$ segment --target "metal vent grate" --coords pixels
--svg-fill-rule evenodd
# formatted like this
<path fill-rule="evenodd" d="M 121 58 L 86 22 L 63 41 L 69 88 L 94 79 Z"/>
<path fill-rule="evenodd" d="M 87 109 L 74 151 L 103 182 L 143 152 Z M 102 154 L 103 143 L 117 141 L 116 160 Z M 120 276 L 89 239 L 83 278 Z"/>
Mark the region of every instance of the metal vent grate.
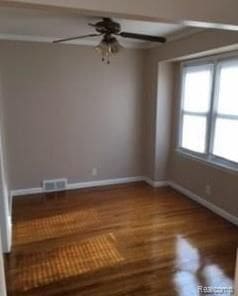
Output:
<path fill-rule="evenodd" d="M 67 184 L 67 179 L 54 179 L 52 180 L 44 180 L 43 183 L 43 190 L 48 192 L 61 191 L 66 190 Z"/>

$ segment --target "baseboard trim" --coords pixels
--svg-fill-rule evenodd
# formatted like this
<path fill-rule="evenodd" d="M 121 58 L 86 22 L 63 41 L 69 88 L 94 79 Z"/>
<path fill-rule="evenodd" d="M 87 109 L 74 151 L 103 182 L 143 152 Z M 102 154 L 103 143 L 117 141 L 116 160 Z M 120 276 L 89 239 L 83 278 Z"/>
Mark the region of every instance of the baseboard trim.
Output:
<path fill-rule="evenodd" d="M 169 181 L 168 184 L 170 187 L 179 192 L 183 194 L 193 200 L 197 202 L 203 206 L 207 208 L 216 214 L 227 220 L 233 224 L 237 226 L 238 226 L 238 217 L 237 217 L 233 215 L 221 208 L 217 206 L 203 198 L 199 196 L 191 191 L 176 183 L 172 181 Z"/>
<path fill-rule="evenodd" d="M 43 192 L 43 189 L 40 187 L 37 187 L 33 188 L 29 188 L 21 189 L 11 190 L 11 195 L 12 197 L 19 196 L 27 195 L 38 194 Z"/>
<path fill-rule="evenodd" d="M 88 181 L 84 182 L 72 183 L 67 184 L 66 189 L 67 190 L 83 189 L 84 188 L 97 187 L 102 186 L 115 185 L 131 183 L 136 182 L 145 181 L 145 177 L 141 176 L 137 176 L 135 177 L 131 177 L 119 178 L 102 180 L 94 181 Z M 41 188 L 43 187 L 34 187 L 36 188 L 31 188 L 12 190 L 11 192 L 11 196 L 13 197 L 27 195 L 32 195 L 46 192 Z"/>
<path fill-rule="evenodd" d="M 149 185 L 155 188 L 168 186 L 168 181 L 155 181 L 150 178 L 146 177 L 144 177 L 144 181 Z"/>
<path fill-rule="evenodd" d="M 136 177 L 131 177 L 119 178 L 109 179 L 94 181 L 90 181 L 74 183 L 67 184 L 66 190 L 73 190 L 87 188 L 104 186 L 115 185 L 124 184 L 143 181 L 150 185 L 151 186 L 156 188 L 161 187 L 168 186 L 168 182 L 166 181 L 155 181 L 147 177 L 143 176 L 134 176 Z M 37 187 L 33 188 L 29 188 L 13 190 L 11 192 L 11 197 L 39 194 L 45 192 L 42 187 Z"/>
<path fill-rule="evenodd" d="M 82 189 L 85 188 L 96 187 L 112 185 L 126 184 L 128 183 L 139 182 L 144 181 L 144 177 L 140 176 L 135 176 L 137 177 L 130 177 L 122 178 L 110 179 L 95 181 L 91 181 L 75 183 L 68 184 L 66 190 Z"/>

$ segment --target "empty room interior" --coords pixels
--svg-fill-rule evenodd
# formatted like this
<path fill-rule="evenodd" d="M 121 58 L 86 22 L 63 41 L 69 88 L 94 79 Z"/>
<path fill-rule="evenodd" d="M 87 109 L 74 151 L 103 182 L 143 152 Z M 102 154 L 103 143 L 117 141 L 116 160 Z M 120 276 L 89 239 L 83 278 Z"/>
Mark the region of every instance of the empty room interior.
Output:
<path fill-rule="evenodd" d="M 235 295 L 238 234 L 238 6 L 238 1 L 152 0 L 129 1 L 95 0 L 87 1 L 17 0 L 0 2 L 0 243 L 0 296 L 136 296 L 174 296 Z"/>

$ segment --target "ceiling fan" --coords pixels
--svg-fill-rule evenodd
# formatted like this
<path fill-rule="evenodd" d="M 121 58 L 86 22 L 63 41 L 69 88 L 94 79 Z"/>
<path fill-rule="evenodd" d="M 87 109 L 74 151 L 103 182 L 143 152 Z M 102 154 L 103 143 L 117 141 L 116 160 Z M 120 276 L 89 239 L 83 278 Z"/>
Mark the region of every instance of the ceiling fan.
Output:
<path fill-rule="evenodd" d="M 121 31 L 121 27 L 119 23 L 114 21 L 110 18 L 103 18 L 102 20 L 94 24 L 90 23 L 87 25 L 94 27 L 97 33 L 95 33 L 84 35 L 67 38 L 56 40 L 52 43 L 59 43 L 90 37 L 97 37 L 102 36 L 102 39 L 96 49 L 102 56 L 102 61 L 106 60 L 109 65 L 110 59 L 111 55 L 119 52 L 121 46 L 115 36 L 122 36 L 120 37 L 135 39 L 147 41 L 163 43 L 167 40 L 163 37 L 141 34 L 125 32 Z"/>

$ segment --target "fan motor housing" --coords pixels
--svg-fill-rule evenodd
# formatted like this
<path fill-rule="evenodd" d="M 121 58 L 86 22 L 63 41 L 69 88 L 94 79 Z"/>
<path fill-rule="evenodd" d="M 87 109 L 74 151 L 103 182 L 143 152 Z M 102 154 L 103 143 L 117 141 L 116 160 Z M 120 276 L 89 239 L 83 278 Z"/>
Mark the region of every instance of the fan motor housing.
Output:
<path fill-rule="evenodd" d="M 113 21 L 109 18 L 103 18 L 103 21 L 96 23 L 95 28 L 97 32 L 104 34 L 117 34 L 121 31 L 121 27 L 119 23 Z"/>

